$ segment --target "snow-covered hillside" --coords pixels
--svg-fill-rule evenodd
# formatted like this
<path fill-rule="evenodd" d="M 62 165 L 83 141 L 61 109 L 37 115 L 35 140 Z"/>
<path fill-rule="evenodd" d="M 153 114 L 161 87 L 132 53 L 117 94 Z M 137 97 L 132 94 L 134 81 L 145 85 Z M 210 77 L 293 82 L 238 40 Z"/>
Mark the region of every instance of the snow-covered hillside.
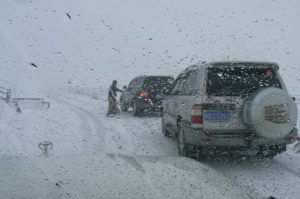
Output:
<path fill-rule="evenodd" d="M 296 0 L 283 1 L 275 0 L 258 0 L 246 1 L 238 0 L 204 1 L 194 0 L 185 1 L 177 0 L 112 0 L 108 1 L 98 0 L 0 0 L 0 86 L 11 89 L 13 98 L 20 97 L 39 97 L 50 103 L 50 108 L 27 102 L 19 102 L 22 112 L 17 114 L 15 104 L 0 101 L 0 157 L 20 156 L 33 157 L 42 155 L 38 145 L 39 141 L 50 140 L 55 146 L 49 155 L 86 154 L 121 154 L 129 156 L 170 156 L 178 159 L 176 141 L 164 137 L 160 132 L 160 119 L 156 117 L 134 118 L 129 114 L 122 114 L 120 118 L 106 118 L 107 104 L 107 88 L 113 79 L 117 79 L 120 87 L 128 84 L 131 79 L 137 75 L 154 74 L 176 76 L 181 70 L 194 63 L 201 61 L 230 60 L 248 60 L 271 61 L 279 63 L 281 73 L 291 95 L 300 98 L 300 39 L 300 3 Z M 287 152 L 277 157 L 272 161 L 249 163 L 235 163 L 225 164 L 218 162 L 204 162 L 209 166 L 214 168 L 227 177 L 234 179 L 240 184 L 251 187 L 264 196 L 272 195 L 289 199 L 300 198 L 300 156 L 290 146 Z"/>
<path fill-rule="evenodd" d="M 261 1 L 257 0 L 245 2 L 236 0 L 208 1 L 201 1 L 193 0 L 188 2 L 168 0 L 162 2 L 158 0 L 146 1 L 129 0 L 124 2 L 120 0 L 104 1 L 93 0 L 85 1 L 77 0 L 71 1 L 65 0 L 41 1 L 31 0 L 2 0 L 1 5 L 1 69 L 1 75 L 6 77 L 28 83 L 21 85 L 31 91 L 35 84 L 34 80 L 45 91 L 73 86 L 97 91 L 102 87 L 106 88 L 112 79 L 120 79 L 122 84 L 127 84 L 134 76 L 142 74 L 166 74 L 177 75 L 179 71 L 189 65 L 198 61 L 227 60 L 265 60 L 278 62 L 281 66 L 285 79 L 289 80 L 288 84 L 294 87 L 297 80 L 300 47 L 298 37 L 300 30 L 298 21 L 300 8 L 297 1 Z M 39 68 L 32 67 L 29 63 L 35 63 Z M 67 13 L 71 16 L 69 20 Z"/>

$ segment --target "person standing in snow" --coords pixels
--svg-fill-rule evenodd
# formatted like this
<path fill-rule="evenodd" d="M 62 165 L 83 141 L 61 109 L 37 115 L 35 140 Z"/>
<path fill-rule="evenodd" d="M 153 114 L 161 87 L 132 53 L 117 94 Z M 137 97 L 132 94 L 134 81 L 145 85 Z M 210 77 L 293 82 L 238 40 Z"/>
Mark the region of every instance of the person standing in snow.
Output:
<path fill-rule="evenodd" d="M 117 105 L 117 101 L 116 96 L 117 98 L 117 92 L 124 92 L 121 89 L 117 88 L 117 81 L 115 80 L 113 80 L 112 84 L 109 89 L 108 98 L 109 104 L 108 111 L 106 116 L 112 116 L 116 115 L 116 114 L 121 111 L 119 111 Z"/>

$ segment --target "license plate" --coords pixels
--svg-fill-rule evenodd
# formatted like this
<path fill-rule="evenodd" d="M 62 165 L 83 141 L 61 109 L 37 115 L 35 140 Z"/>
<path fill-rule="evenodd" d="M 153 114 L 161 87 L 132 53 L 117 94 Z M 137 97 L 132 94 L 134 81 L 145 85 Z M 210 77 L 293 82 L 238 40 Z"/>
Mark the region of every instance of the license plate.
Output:
<path fill-rule="evenodd" d="M 232 113 L 227 111 L 205 111 L 204 114 L 204 120 L 209 121 L 227 121 L 231 119 L 232 115 Z"/>

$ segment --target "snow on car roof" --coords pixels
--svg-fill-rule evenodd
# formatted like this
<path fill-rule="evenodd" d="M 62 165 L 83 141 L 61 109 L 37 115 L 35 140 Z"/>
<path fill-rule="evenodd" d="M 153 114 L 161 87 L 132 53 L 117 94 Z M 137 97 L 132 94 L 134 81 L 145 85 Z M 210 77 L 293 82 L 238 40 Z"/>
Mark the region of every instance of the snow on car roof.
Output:
<path fill-rule="evenodd" d="M 260 68 L 267 68 L 271 67 L 276 69 L 277 70 L 279 69 L 279 65 L 277 63 L 273 62 L 254 61 L 253 61 L 216 61 L 206 64 L 210 67 L 221 67 L 219 66 L 225 67 L 234 65 L 238 66 L 239 65 L 251 65 L 251 67 Z"/>

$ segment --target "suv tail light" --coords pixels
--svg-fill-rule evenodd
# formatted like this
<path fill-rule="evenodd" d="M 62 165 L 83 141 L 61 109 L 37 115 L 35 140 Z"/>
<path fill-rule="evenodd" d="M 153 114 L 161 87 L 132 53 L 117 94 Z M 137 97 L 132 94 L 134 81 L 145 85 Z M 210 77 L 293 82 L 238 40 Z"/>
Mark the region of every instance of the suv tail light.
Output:
<path fill-rule="evenodd" d="M 192 107 L 191 122 L 193 124 L 203 124 L 203 104 L 194 104 Z"/>
<path fill-rule="evenodd" d="M 144 99 L 148 99 L 149 97 L 149 93 L 144 91 L 141 91 L 138 96 L 140 98 Z"/>

